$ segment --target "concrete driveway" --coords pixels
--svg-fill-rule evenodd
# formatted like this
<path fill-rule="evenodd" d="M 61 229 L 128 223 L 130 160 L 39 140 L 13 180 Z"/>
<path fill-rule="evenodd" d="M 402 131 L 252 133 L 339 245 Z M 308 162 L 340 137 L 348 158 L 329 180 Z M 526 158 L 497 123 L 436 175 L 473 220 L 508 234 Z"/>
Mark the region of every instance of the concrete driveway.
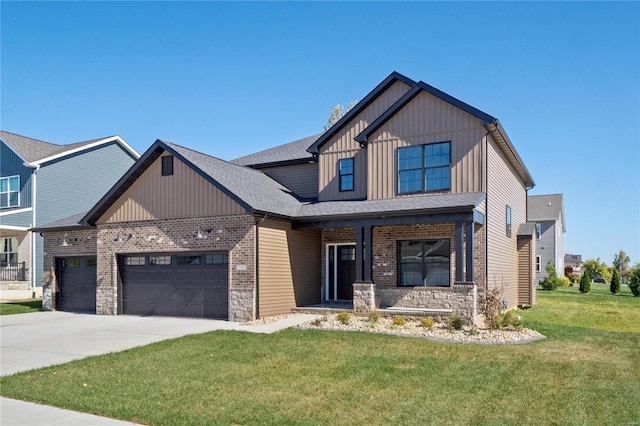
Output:
<path fill-rule="evenodd" d="M 0 316 L 0 375 L 9 375 L 17 372 L 59 364 L 90 356 L 119 351 L 168 339 L 217 330 L 236 330 L 261 333 L 271 333 L 313 319 L 314 315 L 297 315 L 266 324 L 249 326 L 240 323 L 217 320 L 163 317 L 114 316 L 70 313 L 66 312 L 40 312 L 36 313 Z"/>

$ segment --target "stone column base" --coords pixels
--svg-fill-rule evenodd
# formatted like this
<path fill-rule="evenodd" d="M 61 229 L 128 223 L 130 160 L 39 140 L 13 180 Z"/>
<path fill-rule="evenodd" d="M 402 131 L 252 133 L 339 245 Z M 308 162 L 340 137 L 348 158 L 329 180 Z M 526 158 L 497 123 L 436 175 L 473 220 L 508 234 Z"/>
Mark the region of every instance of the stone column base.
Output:
<path fill-rule="evenodd" d="M 353 285 L 353 309 L 354 313 L 367 313 L 371 311 L 376 310 L 377 306 L 375 300 L 375 284 L 372 282 L 355 282 Z"/>

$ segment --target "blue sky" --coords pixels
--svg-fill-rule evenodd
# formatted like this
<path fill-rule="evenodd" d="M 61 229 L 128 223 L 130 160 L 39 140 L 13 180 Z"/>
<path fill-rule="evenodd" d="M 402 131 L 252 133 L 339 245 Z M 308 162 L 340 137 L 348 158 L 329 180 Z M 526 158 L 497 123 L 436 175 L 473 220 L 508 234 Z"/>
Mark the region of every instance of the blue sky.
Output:
<path fill-rule="evenodd" d="M 159 137 L 226 160 L 320 132 L 333 106 L 362 98 L 393 70 L 430 84 L 500 119 L 537 184 L 530 194 L 564 193 L 567 221 L 566 252 L 603 260 L 610 264 L 617 250 L 624 249 L 635 264 L 640 258 L 640 2 L 437 3 L 433 2 L 354 3 L 90 2 L 1 2 L 0 125 L 1 129 L 57 143 L 69 143 L 118 133 L 141 154 Z"/>

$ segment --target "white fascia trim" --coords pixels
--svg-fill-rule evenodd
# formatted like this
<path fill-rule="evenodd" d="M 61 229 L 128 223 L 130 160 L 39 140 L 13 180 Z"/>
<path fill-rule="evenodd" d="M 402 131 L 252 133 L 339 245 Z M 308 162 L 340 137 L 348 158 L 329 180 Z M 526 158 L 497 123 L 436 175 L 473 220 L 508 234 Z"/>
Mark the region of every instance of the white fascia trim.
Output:
<path fill-rule="evenodd" d="M 32 207 L 28 207 L 28 208 L 17 209 L 8 211 L 0 211 L 0 216 L 6 216 L 14 214 L 22 213 L 30 211 L 34 210 L 33 209 Z"/>
<path fill-rule="evenodd" d="M 28 231 L 29 229 L 29 227 L 24 227 L 8 225 L 0 225 L 0 229 L 7 230 L 24 231 Z"/>
<path fill-rule="evenodd" d="M 133 156 L 137 159 L 141 156 L 119 136 L 114 136 L 112 137 L 106 138 L 77 148 L 62 152 L 49 157 L 44 158 L 30 163 L 25 162 L 25 166 L 30 167 L 36 167 L 59 158 L 66 156 L 112 142 L 116 142 L 120 145 Z"/>
<path fill-rule="evenodd" d="M 1 141 L 17 156 L 26 164 L 27 162 L 19 153 L 15 151 L 11 145 L 3 140 Z"/>

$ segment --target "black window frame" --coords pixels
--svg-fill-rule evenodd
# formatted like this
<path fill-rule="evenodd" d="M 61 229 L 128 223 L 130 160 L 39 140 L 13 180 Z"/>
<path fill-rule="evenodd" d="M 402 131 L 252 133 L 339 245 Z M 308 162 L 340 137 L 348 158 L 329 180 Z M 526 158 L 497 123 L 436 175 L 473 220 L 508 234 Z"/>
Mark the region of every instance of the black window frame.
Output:
<path fill-rule="evenodd" d="M 434 142 L 397 148 L 396 160 L 397 168 L 396 176 L 397 180 L 397 185 L 396 189 L 398 195 L 439 192 L 451 191 L 451 141 Z M 428 147 L 433 147 L 437 145 L 446 145 L 448 148 L 448 162 L 440 164 L 428 165 L 428 161 L 426 153 Z M 443 169 L 446 168 L 448 172 L 448 185 L 436 188 L 428 188 L 427 176 L 430 170 Z M 420 148 L 420 167 L 409 167 L 401 168 L 401 151 L 419 148 Z M 402 173 L 418 172 L 420 172 L 420 189 L 416 190 L 402 190 L 401 183 L 403 179 L 401 177 Z"/>
<path fill-rule="evenodd" d="M 173 162 L 174 156 L 172 155 L 161 156 L 162 160 L 160 161 L 162 162 L 161 167 L 161 175 L 164 176 L 172 176 L 174 173 L 174 160 Z"/>
<path fill-rule="evenodd" d="M 435 238 L 433 239 L 421 239 L 397 240 L 397 246 L 396 250 L 397 256 L 397 287 L 438 287 L 442 288 L 451 287 L 451 263 L 452 259 L 451 254 L 451 239 L 447 238 Z M 403 283 L 403 270 L 402 266 L 410 262 L 402 262 L 402 247 L 403 243 L 421 243 L 420 257 L 421 279 L 420 284 L 407 284 Z M 428 261 L 424 254 L 425 252 L 425 246 L 428 244 L 437 244 L 441 242 L 446 242 L 446 245 L 448 258 L 447 262 L 440 261 L 438 262 Z M 433 285 L 428 285 L 426 279 L 428 272 L 428 265 L 445 264 L 446 262 L 447 279 L 446 284 L 442 283 Z"/>
<path fill-rule="evenodd" d="M 341 192 L 347 192 L 355 190 L 355 184 L 354 180 L 355 174 L 355 160 L 353 156 L 349 158 L 339 159 L 338 162 L 338 168 L 339 190 Z M 343 163 L 350 162 L 351 173 L 343 173 L 342 163 Z M 345 181 L 342 179 L 347 177 L 351 177 L 350 183 L 352 187 L 348 188 L 345 188 Z"/>

